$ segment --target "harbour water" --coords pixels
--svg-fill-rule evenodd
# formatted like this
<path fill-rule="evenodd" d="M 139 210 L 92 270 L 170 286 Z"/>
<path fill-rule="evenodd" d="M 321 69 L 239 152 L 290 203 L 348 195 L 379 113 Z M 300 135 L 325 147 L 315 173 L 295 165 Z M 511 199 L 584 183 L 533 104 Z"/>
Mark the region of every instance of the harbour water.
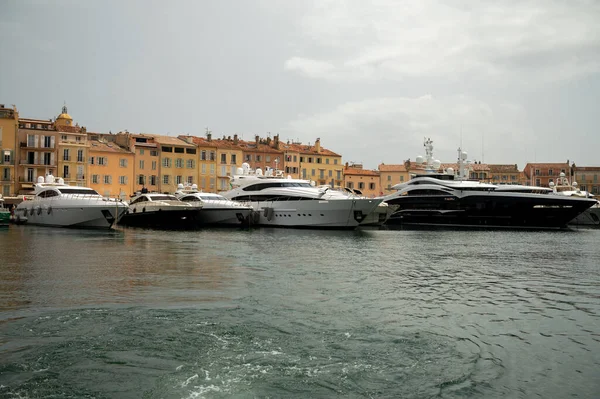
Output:
<path fill-rule="evenodd" d="M 12 225 L 0 231 L 0 398 L 9 398 L 399 398 L 600 398 L 600 229 L 545 232 L 517 231 L 422 231 L 401 230 L 331 231 L 275 229 L 227 230 L 214 229 L 191 232 L 172 232 L 131 229 L 103 232 Z"/>

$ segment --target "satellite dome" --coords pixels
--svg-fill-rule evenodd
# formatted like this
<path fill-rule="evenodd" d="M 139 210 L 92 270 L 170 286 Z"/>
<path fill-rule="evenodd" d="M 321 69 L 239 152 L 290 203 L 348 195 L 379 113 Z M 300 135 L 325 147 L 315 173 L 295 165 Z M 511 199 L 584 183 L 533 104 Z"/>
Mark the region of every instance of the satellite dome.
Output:
<path fill-rule="evenodd" d="M 177 186 L 178 189 L 183 189 L 184 187 L 185 186 L 181 183 L 180 182 Z"/>
<path fill-rule="evenodd" d="M 193 190 L 197 190 L 198 187 L 197 184 L 192 184 L 192 186 L 191 186 Z"/>
<path fill-rule="evenodd" d="M 43 176 L 39 176 L 37 180 L 39 184 L 40 183 L 44 183 L 44 178 Z"/>
<path fill-rule="evenodd" d="M 423 156 L 419 155 L 416 158 L 416 163 L 420 164 L 424 163 L 424 159 Z"/>
<path fill-rule="evenodd" d="M 256 175 L 258 176 L 262 176 L 263 174 L 263 173 L 262 169 L 258 168 L 256 170 Z"/>
<path fill-rule="evenodd" d="M 441 165 L 441 161 L 439 160 L 434 160 L 432 164 L 433 168 L 436 170 L 438 170 L 439 169 Z"/>
<path fill-rule="evenodd" d="M 236 174 L 239 175 L 243 175 L 244 173 L 244 169 L 240 167 L 239 166 L 236 170 Z"/>
<path fill-rule="evenodd" d="M 559 176 L 564 178 L 565 177 L 565 173 L 563 172 L 561 172 Z"/>
<path fill-rule="evenodd" d="M 549 182 L 549 187 L 551 187 L 551 188 L 555 186 L 554 182 L 550 181 L 552 182 Z"/>
<path fill-rule="evenodd" d="M 577 185 L 577 182 L 574 181 L 572 184 L 573 187 L 577 187 L 578 183 Z"/>
<path fill-rule="evenodd" d="M 63 178 L 59 178 L 58 181 L 59 184 L 62 185 L 64 184 L 64 180 Z"/>
<path fill-rule="evenodd" d="M 463 161 L 466 160 L 468 155 L 467 152 L 463 151 L 461 153 L 461 158 Z"/>
<path fill-rule="evenodd" d="M 447 174 L 453 175 L 454 173 L 454 169 L 452 167 L 448 167 L 450 168 L 447 168 L 446 173 L 447 171 Z"/>

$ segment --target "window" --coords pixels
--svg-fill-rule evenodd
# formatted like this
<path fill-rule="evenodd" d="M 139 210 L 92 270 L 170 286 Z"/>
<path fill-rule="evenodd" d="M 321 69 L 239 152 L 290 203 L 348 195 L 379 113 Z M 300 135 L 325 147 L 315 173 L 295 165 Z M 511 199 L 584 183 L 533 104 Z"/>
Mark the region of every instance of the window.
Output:
<path fill-rule="evenodd" d="M 371 190 L 375 190 L 375 183 L 370 183 L 369 185 L 369 189 Z"/>
<path fill-rule="evenodd" d="M 140 185 L 144 185 L 145 183 L 145 176 L 141 174 L 138 177 L 138 184 Z"/>
<path fill-rule="evenodd" d="M 44 136 L 44 147 L 47 148 L 51 148 L 51 136 Z"/>
<path fill-rule="evenodd" d="M 213 175 L 215 174 L 215 164 L 211 164 L 210 167 L 210 174 Z"/>
<path fill-rule="evenodd" d="M 541 182 L 539 178 L 538 177 L 535 181 L 535 185 L 538 186 L 542 185 L 541 184 Z"/>
<path fill-rule="evenodd" d="M 256 155 L 256 161 L 259 162 L 261 161 L 261 155 Z"/>
<path fill-rule="evenodd" d="M 334 165 L 337 165 L 338 163 L 338 159 L 334 159 Z"/>
<path fill-rule="evenodd" d="M 235 165 L 237 162 L 237 158 L 236 154 L 231 154 L 231 164 Z"/>
<path fill-rule="evenodd" d="M 327 165 L 328 164 L 331 163 L 329 161 L 331 160 L 328 158 L 325 159 Z"/>
<path fill-rule="evenodd" d="M 250 162 L 251 160 L 251 156 L 252 155 L 249 154 L 245 155 L 245 160 L 246 162 Z"/>
<path fill-rule="evenodd" d="M 195 166 L 195 161 L 191 159 L 188 159 L 186 163 L 186 167 L 189 169 L 193 169 Z"/>
<path fill-rule="evenodd" d="M 388 175 L 387 177 L 387 181 L 391 181 L 391 175 Z"/>
<path fill-rule="evenodd" d="M 82 141 L 82 137 L 78 136 L 76 136 L 76 142 L 78 142 L 78 143 Z"/>
<path fill-rule="evenodd" d="M 304 157 L 300 157 L 300 162 L 304 162 Z"/>
<path fill-rule="evenodd" d="M 177 175 L 179 176 L 176 176 L 176 179 L 175 184 L 182 184 L 182 180 L 183 180 L 181 175 Z"/>
<path fill-rule="evenodd" d="M 333 171 L 331 170 L 328 171 L 328 176 L 331 177 L 333 177 Z"/>
<path fill-rule="evenodd" d="M 3 159 L 5 164 L 9 164 L 12 163 L 11 160 L 11 151 L 9 150 L 5 150 L 4 152 Z"/>
<path fill-rule="evenodd" d="M 216 153 L 213 151 L 211 151 L 209 155 L 209 160 L 211 161 L 215 161 L 216 159 Z"/>
<path fill-rule="evenodd" d="M 175 154 L 176 153 L 184 153 L 185 151 L 185 149 L 184 148 L 176 147 L 174 149 Z"/>
<path fill-rule="evenodd" d="M 98 165 L 107 165 L 107 161 L 106 157 L 98 157 L 97 162 L 98 160 Z"/>
<path fill-rule="evenodd" d="M 312 157 L 308 157 L 308 163 L 312 163 L 313 162 L 313 158 Z"/>
<path fill-rule="evenodd" d="M 127 167 L 127 159 L 120 159 L 119 162 L 119 166 L 122 167 Z"/>
<path fill-rule="evenodd" d="M 201 174 L 206 174 L 206 164 L 202 164 L 201 167 Z"/>
<path fill-rule="evenodd" d="M 170 176 L 168 175 L 163 175 L 163 184 L 169 184 Z"/>
<path fill-rule="evenodd" d="M 321 164 L 322 163 L 322 159 L 319 157 L 320 158 L 316 158 L 316 163 Z"/>
<path fill-rule="evenodd" d="M 403 182 L 404 180 L 404 176 L 400 176 L 400 181 Z"/>
<path fill-rule="evenodd" d="M 151 168 L 152 170 L 156 170 L 157 168 L 157 161 L 152 161 Z"/>
<path fill-rule="evenodd" d="M 61 140 L 63 141 L 67 141 L 67 135 L 61 135 Z"/>
<path fill-rule="evenodd" d="M 226 154 L 221 154 L 221 164 L 225 164 L 226 162 Z"/>
<path fill-rule="evenodd" d="M 353 186 L 353 182 L 348 182 L 347 184 L 347 188 L 351 188 L 352 190 Z"/>
<path fill-rule="evenodd" d="M 173 151 L 173 147 L 167 146 L 162 146 L 161 149 L 162 152 L 167 152 L 172 153 Z"/>
<path fill-rule="evenodd" d="M 158 156 L 158 151 L 156 150 L 151 150 L 150 153 L 151 156 Z"/>
<path fill-rule="evenodd" d="M 336 171 L 336 178 L 337 180 L 341 180 L 341 171 L 337 170 L 339 171 Z"/>
<path fill-rule="evenodd" d="M 201 160 L 205 160 L 207 159 L 206 156 L 206 151 L 204 150 L 202 151 L 201 152 Z"/>
<path fill-rule="evenodd" d="M 3 171 L 3 180 L 5 181 L 10 180 L 10 169 L 8 168 L 4 168 Z"/>
<path fill-rule="evenodd" d="M 315 176 L 316 175 L 316 171 L 317 170 L 313 169 L 311 171 L 311 176 Z"/>
<path fill-rule="evenodd" d="M 177 158 L 175 163 L 176 168 L 183 168 L 183 163 L 184 163 L 182 158 Z"/>
<path fill-rule="evenodd" d="M 96 158 L 92 157 L 89 157 L 89 164 L 93 165 L 94 163 L 94 159 Z"/>
<path fill-rule="evenodd" d="M 95 174 L 93 175 L 92 176 L 92 183 L 94 184 L 98 184 L 99 182 L 99 175 Z"/>
<path fill-rule="evenodd" d="M 45 153 L 44 154 L 44 165 L 51 165 L 51 153 L 47 152 Z"/>
<path fill-rule="evenodd" d="M 64 149 L 63 154 L 63 160 L 66 161 L 70 161 L 69 150 L 70 149 Z"/>
<path fill-rule="evenodd" d="M 69 167 L 68 165 L 64 165 L 63 168 L 63 176 L 64 178 L 68 178 L 70 177 L 69 174 Z"/>
<path fill-rule="evenodd" d="M 267 155 L 265 159 L 267 161 L 265 162 L 270 162 L 270 158 L 271 159 L 269 155 Z"/>
<path fill-rule="evenodd" d="M 511 181 L 515 181 L 516 180 L 516 176 L 515 175 L 511 175 Z"/>
<path fill-rule="evenodd" d="M 187 182 L 189 185 L 193 184 L 193 176 L 188 176 L 187 181 Z"/>
<path fill-rule="evenodd" d="M 84 162 L 83 151 L 82 149 L 79 149 L 77 153 L 77 162 Z"/>
<path fill-rule="evenodd" d="M 502 175 L 502 180 L 504 181 L 508 180 L 508 176 L 506 175 Z"/>
<path fill-rule="evenodd" d="M 549 169 L 548 174 L 550 176 L 554 175 L 553 174 L 553 169 Z"/>
<path fill-rule="evenodd" d="M 221 171 L 220 175 L 222 176 L 226 176 L 227 174 L 227 167 L 225 166 L 221 166 Z"/>
<path fill-rule="evenodd" d="M 140 160 L 139 163 L 139 169 L 143 170 L 144 168 L 144 160 Z"/>
<path fill-rule="evenodd" d="M 142 147 L 139 151 L 140 156 L 141 155 L 144 155 L 144 150 Z"/>
<path fill-rule="evenodd" d="M 155 175 L 151 175 L 150 178 L 150 185 L 155 186 L 156 186 L 157 182 L 157 176 Z"/>
<path fill-rule="evenodd" d="M 319 177 L 320 179 L 324 179 L 324 170 L 319 170 Z"/>
<path fill-rule="evenodd" d="M 119 176 L 119 184 L 122 185 L 128 184 L 127 183 L 127 176 Z"/>
<path fill-rule="evenodd" d="M 214 178 L 210 178 L 210 189 L 214 189 L 215 185 L 215 180 Z"/>
<path fill-rule="evenodd" d="M 35 135 L 27 135 L 27 146 L 30 147 L 35 147 L 36 145 L 35 146 L 36 139 Z"/>
<path fill-rule="evenodd" d="M 171 159 L 169 158 L 163 158 L 162 166 L 165 167 L 171 167 L 172 163 Z"/>
<path fill-rule="evenodd" d="M 364 182 L 359 182 L 358 186 L 360 190 L 361 189 L 364 189 Z"/>
<path fill-rule="evenodd" d="M 110 175 L 104 175 L 104 184 L 111 184 L 112 182 L 112 176 Z"/>
<path fill-rule="evenodd" d="M 196 154 L 196 149 L 194 148 L 187 148 L 186 151 L 187 154 Z"/>
<path fill-rule="evenodd" d="M 539 176 L 540 174 L 540 170 L 539 169 L 535 169 L 535 176 Z"/>

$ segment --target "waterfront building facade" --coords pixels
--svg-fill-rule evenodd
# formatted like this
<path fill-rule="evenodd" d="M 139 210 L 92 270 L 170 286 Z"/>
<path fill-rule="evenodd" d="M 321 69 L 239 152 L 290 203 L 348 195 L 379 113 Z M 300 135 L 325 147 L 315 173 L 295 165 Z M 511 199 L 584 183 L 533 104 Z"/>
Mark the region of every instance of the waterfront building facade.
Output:
<path fill-rule="evenodd" d="M 10 107 L 0 104 L 0 194 L 5 197 L 12 196 L 18 191 L 16 187 L 17 179 L 16 175 L 17 167 L 17 155 L 16 151 L 17 145 L 17 138 L 19 114 L 15 106 Z"/>
<path fill-rule="evenodd" d="M 411 161 L 407 161 L 403 164 L 383 164 L 378 165 L 378 169 L 380 177 L 380 185 L 382 193 L 385 195 L 395 192 L 392 188 L 394 185 L 408 181 L 410 179 Z"/>
<path fill-rule="evenodd" d="M 525 183 L 520 179 L 521 172 L 518 168 L 517 164 L 488 164 L 489 169 L 490 183 L 495 184 L 521 184 Z"/>
<path fill-rule="evenodd" d="M 344 186 L 342 156 L 321 146 L 320 138 L 317 138 L 314 145 L 307 145 L 296 143 L 291 143 L 280 145 L 284 155 L 284 171 L 292 177 L 297 178 L 314 181 L 316 185 L 328 185 L 332 187 Z M 298 175 L 294 174 L 295 167 L 298 171 Z M 298 164 L 293 160 L 296 155 Z"/>
<path fill-rule="evenodd" d="M 217 183 L 216 176 L 216 169 L 217 165 L 216 161 L 217 157 L 217 147 L 212 138 L 212 134 L 208 130 L 205 137 L 207 138 L 194 136 L 179 136 L 179 138 L 184 140 L 189 143 L 196 145 L 198 155 L 197 159 L 198 163 L 197 173 L 198 177 L 198 181 L 192 182 L 198 185 L 198 189 L 205 192 L 216 192 Z"/>
<path fill-rule="evenodd" d="M 580 167 L 573 164 L 572 168 L 573 172 L 572 182 L 578 182 L 578 188 L 583 191 L 587 191 L 595 196 L 600 194 L 600 166 L 586 166 Z"/>
<path fill-rule="evenodd" d="M 269 137 L 262 139 L 256 134 L 254 142 L 244 141 L 240 140 L 238 144 L 242 150 L 243 162 L 248 163 L 252 169 L 258 169 L 259 168 L 264 171 L 268 168 L 275 170 L 285 170 L 284 167 L 283 153 L 280 149 L 279 135 L 275 135 L 273 139 Z M 234 142 L 238 142 L 236 133 L 234 136 Z"/>
<path fill-rule="evenodd" d="M 571 180 L 571 168 L 568 161 L 565 163 L 527 163 L 525 166 L 523 171 L 526 179 L 526 184 L 542 187 L 549 187 L 549 183 L 555 183 L 560 174 L 563 173 Z"/>
<path fill-rule="evenodd" d="M 57 117 L 54 123 L 54 127 L 57 132 L 58 145 L 57 152 L 58 158 L 57 173 L 58 177 L 62 177 L 65 183 L 74 186 L 86 186 L 87 182 L 87 154 L 89 146 L 87 142 L 87 136 L 86 129 L 73 124 L 73 118 L 68 114 L 66 105 L 63 106 L 61 114 Z"/>
<path fill-rule="evenodd" d="M 179 184 L 192 184 L 198 181 L 197 164 L 197 145 L 189 143 L 177 137 L 162 135 L 152 135 L 158 145 L 159 153 L 158 151 L 160 167 L 160 178 L 158 184 L 158 191 L 165 193 L 175 193 Z"/>
<path fill-rule="evenodd" d="M 364 196 L 374 197 L 383 195 L 381 188 L 380 172 L 379 171 L 363 169 L 361 164 L 346 164 L 343 171 L 344 179 L 344 187 L 352 189 L 357 189 L 361 191 Z"/>
<path fill-rule="evenodd" d="M 212 142 L 216 147 L 216 185 L 215 190 L 210 190 L 215 192 L 225 191 L 230 189 L 230 176 L 233 176 L 236 172 L 238 167 L 242 166 L 243 153 L 236 136 L 235 140 L 230 137 L 225 137 L 222 139 L 212 140 Z"/>
<path fill-rule="evenodd" d="M 33 184 L 37 182 L 38 177 L 44 177 L 50 174 L 58 177 L 58 134 L 51 119 L 45 120 L 23 118 L 19 118 L 19 126 L 17 135 L 18 151 L 15 151 L 19 165 L 16 172 L 18 180 L 16 187 L 17 194 L 31 194 L 33 190 Z"/>
<path fill-rule="evenodd" d="M 115 142 L 106 139 L 106 135 L 90 133 L 89 136 L 88 171 L 89 178 L 86 185 L 96 190 L 99 194 L 109 197 L 118 197 L 126 201 L 135 191 L 135 179 L 134 170 L 135 154 L 127 149 L 120 146 Z"/>

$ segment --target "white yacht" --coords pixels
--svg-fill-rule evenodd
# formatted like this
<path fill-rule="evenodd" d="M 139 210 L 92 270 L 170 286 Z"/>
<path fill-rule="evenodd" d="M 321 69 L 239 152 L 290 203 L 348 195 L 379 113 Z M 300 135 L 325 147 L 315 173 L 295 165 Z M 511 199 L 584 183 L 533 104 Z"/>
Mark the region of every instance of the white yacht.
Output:
<path fill-rule="evenodd" d="M 261 170 L 251 171 L 248 164 L 244 163 L 237 171 L 236 175 L 231 178 L 232 189 L 221 194 L 230 199 L 251 205 L 258 213 L 256 224 L 267 226 L 354 229 L 381 203 L 382 199 L 374 199 L 350 197 L 346 194 L 326 187 L 322 188 L 315 187 L 305 180 L 286 178 L 268 168 L 264 176 Z"/>
<path fill-rule="evenodd" d="M 26 219 L 27 224 L 62 227 L 95 228 L 109 228 L 119 221 L 128 209 L 127 204 L 117 199 L 105 198 L 91 188 L 66 185 L 62 178 L 56 179 L 51 174 L 45 177 L 39 176 L 38 181 L 34 186 L 34 197 L 30 200 L 24 200 L 17 206 L 14 216 L 15 223 Z"/>
<path fill-rule="evenodd" d="M 200 192 L 195 183 L 190 187 L 186 187 L 182 184 L 178 184 L 178 189 L 174 194 L 177 198 L 183 202 L 202 205 L 202 211 L 199 212 L 198 219 L 200 225 L 221 225 L 238 226 L 241 224 L 249 224 L 251 215 L 253 211 L 252 207 L 239 202 L 230 200 L 219 194 Z"/>
<path fill-rule="evenodd" d="M 155 228 L 176 229 L 188 229 L 197 227 L 199 223 L 198 218 L 199 214 L 202 209 L 202 204 L 198 203 L 194 204 L 187 203 L 180 201 L 175 195 L 156 193 L 142 193 L 137 195 L 130 201 L 128 210 L 119 223 L 119 224 L 125 226 Z"/>
<path fill-rule="evenodd" d="M 563 228 L 573 219 L 593 205 L 596 201 L 586 198 L 553 195 L 546 190 L 531 191 L 531 187 L 507 186 L 497 186 L 467 179 L 467 172 L 464 166 L 466 154 L 459 149 L 458 175 L 450 168 L 444 173 L 438 173 L 440 162 L 432 159 L 432 140 L 425 140 L 427 156 L 425 173 L 414 176 L 408 181 L 392 187 L 396 192 L 385 197 L 386 203 L 399 207 L 386 223 L 390 225 L 412 225 L 529 228 Z"/>

